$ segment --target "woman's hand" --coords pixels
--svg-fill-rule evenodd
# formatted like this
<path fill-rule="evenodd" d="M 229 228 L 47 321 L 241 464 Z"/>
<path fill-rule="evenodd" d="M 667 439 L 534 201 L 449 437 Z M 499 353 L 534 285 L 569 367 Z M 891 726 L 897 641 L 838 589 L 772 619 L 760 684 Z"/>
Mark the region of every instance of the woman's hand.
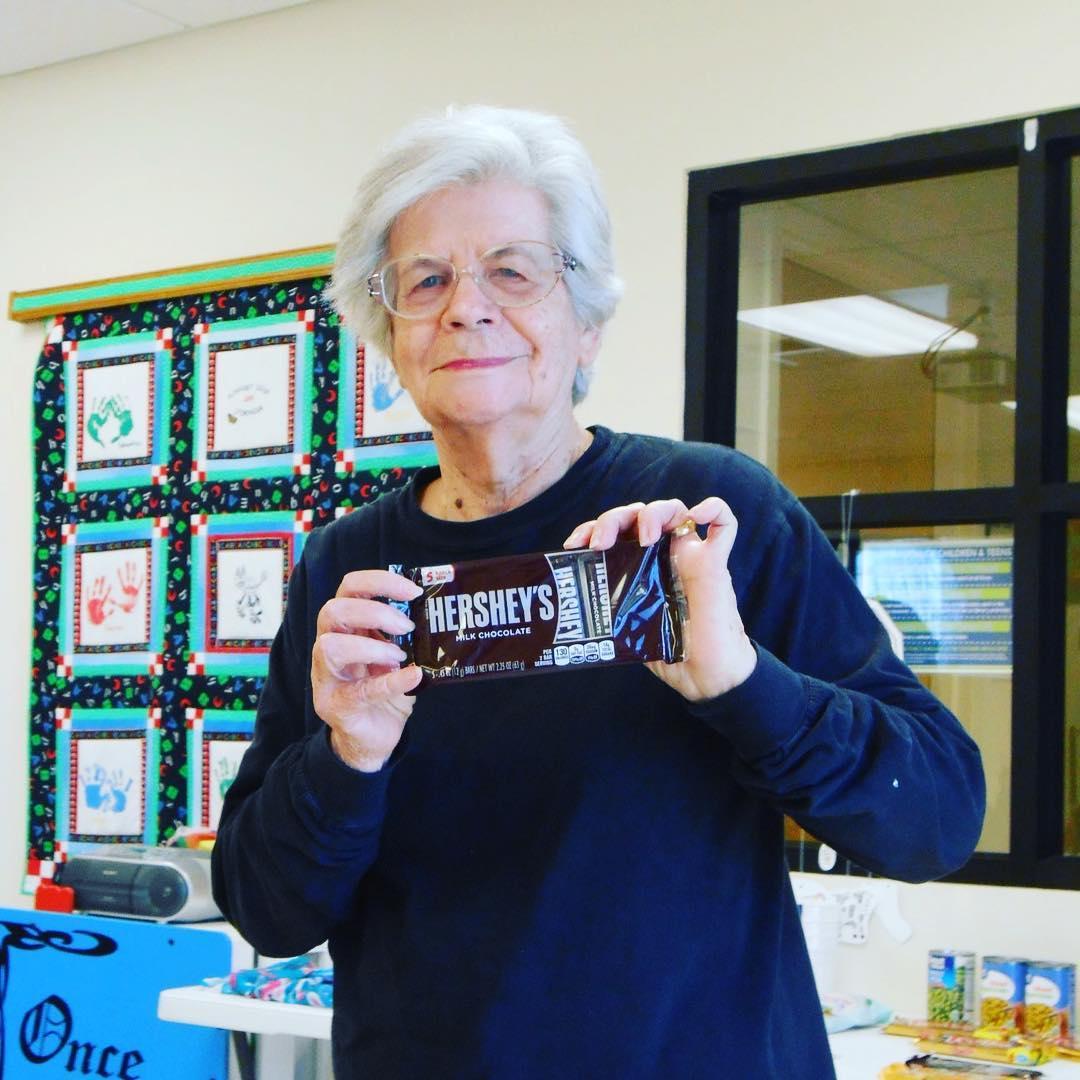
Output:
<path fill-rule="evenodd" d="M 671 551 L 686 598 L 689 619 L 685 628 L 686 660 L 678 664 L 648 663 L 649 670 L 691 702 L 716 697 L 742 683 L 756 667 L 756 652 L 745 632 L 738 610 L 727 562 L 737 533 L 737 522 L 727 503 L 716 497 L 710 497 L 688 509 L 681 500 L 661 500 L 616 507 L 576 527 L 564 543 L 565 548 L 589 547 L 602 551 L 622 538 L 636 537 L 643 546 L 657 542 L 664 533 L 672 533 L 689 520 L 708 529 L 703 541 L 695 529 L 671 538 Z"/>
<path fill-rule="evenodd" d="M 391 571 L 364 570 L 347 573 L 333 598 L 324 605 L 318 614 L 316 639 L 312 651 L 311 678 L 315 711 L 331 728 L 330 741 L 335 752 L 348 766 L 371 773 L 381 768 L 399 742 L 406 721 L 413 708 L 414 698 L 407 696 L 419 683 L 423 674 L 417 666 L 400 667 L 406 653 L 386 638 L 415 629 L 409 617 L 377 597 L 403 601 L 415 599 L 422 591 L 418 585 Z"/>

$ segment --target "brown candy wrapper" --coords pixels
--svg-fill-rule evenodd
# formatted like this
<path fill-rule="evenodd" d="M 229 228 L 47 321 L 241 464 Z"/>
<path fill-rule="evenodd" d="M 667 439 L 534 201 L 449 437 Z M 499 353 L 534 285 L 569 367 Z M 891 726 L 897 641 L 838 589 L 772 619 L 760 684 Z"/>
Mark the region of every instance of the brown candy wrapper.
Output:
<path fill-rule="evenodd" d="M 685 659 L 683 626 L 686 605 L 670 557 L 670 537 L 644 548 L 634 541 L 620 542 L 603 552 L 584 549 L 531 554 L 395 570 L 423 587 L 424 592 L 406 608 L 416 627 L 412 634 L 394 639 L 424 672 L 423 685 L 661 660 L 672 664 Z"/>

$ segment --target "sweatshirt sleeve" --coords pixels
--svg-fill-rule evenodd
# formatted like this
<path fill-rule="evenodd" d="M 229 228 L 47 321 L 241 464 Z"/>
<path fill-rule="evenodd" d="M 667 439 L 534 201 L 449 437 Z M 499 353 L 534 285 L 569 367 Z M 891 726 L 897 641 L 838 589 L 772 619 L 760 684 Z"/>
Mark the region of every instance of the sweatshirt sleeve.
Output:
<path fill-rule="evenodd" d="M 313 596 L 310 587 L 322 536 L 315 531 L 290 579 L 285 617 L 271 648 L 269 671 L 258 705 L 254 737 L 225 798 L 212 857 L 213 895 L 224 915 L 260 953 L 273 956 L 295 955 L 322 943 L 351 910 L 360 880 L 375 858 L 384 815 L 388 782 L 402 745 L 379 773 L 367 774 L 351 769 L 331 751 L 327 729 L 310 705 L 310 656 L 317 610 L 326 597 Z"/>
<path fill-rule="evenodd" d="M 985 782 L 978 748 L 959 722 L 894 653 L 883 628 L 808 512 L 781 488 L 780 507 L 764 512 L 732 567 L 740 607 L 746 626 L 758 652 L 758 665 L 745 683 L 719 698 L 691 706 L 691 710 L 728 739 L 736 750 L 738 781 L 791 816 L 809 832 L 873 872 L 911 881 L 931 880 L 958 869 L 969 858 L 979 838 L 985 809 Z M 741 524 L 737 550 L 745 541 Z"/>

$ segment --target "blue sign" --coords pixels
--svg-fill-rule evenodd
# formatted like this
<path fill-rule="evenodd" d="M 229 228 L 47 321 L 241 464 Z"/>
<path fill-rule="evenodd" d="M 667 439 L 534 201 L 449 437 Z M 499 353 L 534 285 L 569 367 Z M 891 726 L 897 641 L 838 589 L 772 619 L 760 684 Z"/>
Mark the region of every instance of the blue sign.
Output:
<path fill-rule="evenodd" d="M 161 989 L 199 983 L 204 976 L 225 973 L 231 968 L 231 941 L 221 932 L 115 918 L 94 917 L 0 908 L 0 1076 L 5 1080 L 45 1080 L 83 1076 L 132 1080 L 225 1080 L 227 1073 L 227 1033 L 219 1030 L 157 1020 L 157 999 Z"/>
<path fill-rule="evenodd" d="M 902 632 L 904 643 L 904 658 L 911 668 L 987 673 L 1009 671 L 1012 661 L 1013 549 L 1009 538 L 985 538 L 977 540 L 940 539 L 863 541 L 856 559 L 856 579 L 863 594 L 879 601 Z"/>

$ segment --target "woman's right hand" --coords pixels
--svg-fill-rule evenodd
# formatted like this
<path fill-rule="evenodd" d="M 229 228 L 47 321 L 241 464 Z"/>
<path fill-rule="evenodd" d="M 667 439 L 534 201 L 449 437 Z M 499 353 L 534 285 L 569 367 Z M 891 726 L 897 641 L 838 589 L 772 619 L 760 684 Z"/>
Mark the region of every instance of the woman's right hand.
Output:
<path fill-rule="evenodd" d="M 423 592 L 420 586 L 393 572 L 380 570 L 364 570 L 347 573 L 334 596 L 319 612 L 310 668 L 315 711 L 330 728 L 330 742 L 336 754 L 350 767 L 370 773 L 382 767 L 397 745 L 415 700 L 407 695 L 420 683 L 423 671 L 415 665 L 400 667 L 406 653 L 386 637 L 407 633 L 415 628 L 410 618 L 381 599 L 411 601 Z"/>

